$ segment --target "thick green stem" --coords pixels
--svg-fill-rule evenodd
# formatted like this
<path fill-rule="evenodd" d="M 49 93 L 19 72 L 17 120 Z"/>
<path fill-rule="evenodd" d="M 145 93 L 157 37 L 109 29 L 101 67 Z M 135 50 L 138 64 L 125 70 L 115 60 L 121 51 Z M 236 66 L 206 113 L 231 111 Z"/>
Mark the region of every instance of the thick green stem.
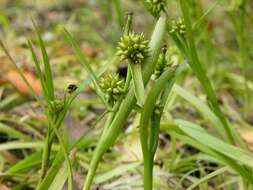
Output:
<path fill-rule="evenodd" d="M 151 156 L 150 156 L 146 158 L 144 158 L 144 190 L 152 190 L 153 188 L 153 162 Z"/>
<path fill-rule="evenodd" d="M 89 190 L 91 185 L 99 162 L 102 156 L 107 150 L 115 141 L 119 135 L 121 131 L 128 116 L 135 105 L 136 101 L 134 94 L 134 90 L 132 87 L 127 94 L 125 99 L 122 102 L 117 113 L 116 114 L 114 119 L 104 136 L 99 141 L 91 161 L 91 166 L 88 172 L 88 177 L 87 175 L 83 190 Z M 158 58 L 163 39 L 165 33 L 166 25 L 166 17 L 160 17 L 157 23 L 152 36 L 151 40 L 149 44 L 150 50 L 150 56 L 145 62 L 143 74 L 143 78 L 144 84 L 147 84 L 154 70 L 155 64 Z"/>

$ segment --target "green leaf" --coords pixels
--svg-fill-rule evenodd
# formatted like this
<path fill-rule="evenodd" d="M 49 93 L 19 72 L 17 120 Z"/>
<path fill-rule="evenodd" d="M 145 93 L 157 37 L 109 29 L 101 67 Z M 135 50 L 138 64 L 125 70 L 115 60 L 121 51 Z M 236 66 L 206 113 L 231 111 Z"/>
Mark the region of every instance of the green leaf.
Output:
<path fill-rule="evenodd" d="M 209 180 L 214 177 L 223 173 L 224 173 L 230 169 L 227 167 L 223 167 L 213 172 L 208 174 L 202 178 L 193 183 L 191 186 L 186 189 L 187 190 L 191 190 L 193 189 L 202 183 L 208 180 Z"/>
<path fill-rule="evenodd" d="M 204 117 L 205 118 L 212 124 L 211 126 L 215 127 L 221 136 L 222 137 L 226 139 L 225 131 L 222 124 L 217 116 L 212 112 L 208 106 L 203 103 L 203 102 L 188 91 L 176 84 L 175 84 L 172 90 L 179 96 L 184 99 L 195 107 Z"/>
<path fill-rule="evenodd" d="M 28 170 L 40 165 L 41 161 L 41 158 L 40 160 L 42 153 L 40 152 L 36 152 L 28 156 L 14 165 L 9 168 L 6 172 L 8 174 L 13 174 L 22 173 L 28 171 Z"/>
<path fill-rule="evenodd" d="M 44 68 L 45 76 L 45 80 L 47 85 L 48 91 L 48 95 L 50 100 L 54 100 L 54 89 L 53 78 L 50 64 L 48 55 L 46 50 L 45 45 L 42 39 L 39 29 L 33 20 L 33 24 L 37 34 L 41 51 L 43 58 Z"/>
<path fill-rule="evenodd" d="M 30 140 L 31 138 L 29 136 L 22 133 L 14 128 L 11 127 L 4 124 L 0 122 L 0 133 L 4 133 L 8 135 L 11 138 L 17 138 L 21 140 Z"/>
<path fill-rule="evenodd" d="M 49 92 L 45 79 L 44 74 L 41 70 L 39 61 L 36 55 L 31 41 L 29 39 L 28 42 L 28 46 L 32 54 L 33 59 L 35 64 L 36 71 L 39 77 L 41 85 L 43 90 L 44 96 L 45 97 L 48 102 L 49 100 L 49 96 L 48 92 Z"/>
<path fill-rule="evenodd" d="M 138 167 L 141 163 L 142 162 L 133 162 L 135 163 L 124 164 L 112 170 L 105 173 L 99 175 L 95 177 L 94 181 L 96 184 L 100 184 L 110 180 L 111 179 L 119 176 L 130 170 L 132 170 Z"/>
<path fill-rule="evenodd" d="M 229 144 L 211 135 L 204 129 L 197 125 L 187 121 L 183 120 L 176 120 L 176 124 L 178 124 L 178 126 L 182 131 L 202 144 L 214 150 L 231 158 L 243 164 L 252 168 L 253 168 L 253 162 L 252 158 L 253 156 L 250 152 Z"/>
<path fill-rule="evenodd" d="M 101 89 L 99 85 L 99 81 L 98 81 L 97 77 L 91 67 L 83 54 L 81 49 L 77 42 L 76 41 L 69 32 L 65 29 L 64 30 L 64 34 L 68 41 L 72 46 L 73 47 L 75 52 L 78 57 L 80 62 L 84 67 L 86 71 L 89 75 L 93 83 L 95 89 L 97 93 L 104 102 L 106 102 L 103 96 L 102 90 Z"/>

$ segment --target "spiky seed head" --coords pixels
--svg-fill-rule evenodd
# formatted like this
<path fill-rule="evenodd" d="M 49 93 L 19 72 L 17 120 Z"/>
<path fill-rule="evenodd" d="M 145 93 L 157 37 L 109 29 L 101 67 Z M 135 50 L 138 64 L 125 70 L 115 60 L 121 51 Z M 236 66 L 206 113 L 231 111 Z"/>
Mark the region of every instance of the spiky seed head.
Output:
<path fill-rule="evenodd" d="M 141 64 L 145 59 L 148 55 L 149 51 L 148 44 L 148 40 L 146 40 L 144 35 L 142 34 L 135 34 L 132 32 L 128 34 L 130 35 L 125 35 L 121 37 L 120 41 L 117 48 L 118 50 L 117 55 L 120 56 L 121 60 L 127 60 L 134 64 Z"/>
<path fill-rule="evenodd" d="M 186 27 L 183 19 L 178 19 L 180 20 L 176 20 L 172 21 L 172 26 L 170 32 L 170 33 L 182 35 L 185 35 L 186 31 Z"/>
<path fill-rule="evenodd" d="M 165 46 L 167 45 L 163 46 L 162 50 L 159 56 L 157 63 L 156 63 L 154 75 L 155 79 L 159 78 L 164 71 L 167 66 L 169 65 L 167 60 L 166 58 L 167 46 Z"/>
<path fill-rule="evenodd" d="M 166 11 L 165 10 L 166 3 L 165 0 L 145 0 L 145 4 L 146 4 L 148 9 L 151 13 L 153 16 L 158 17 L 159 17 L 162 11 Z"/>
<path fill-rule="evenodd" d="M 101 79 L 99 84 L 106 97 L 107 102 L 112 105 L 120 98 L 123 93 L 124 95 L 124 80 L 120 78 L 118 74 L 109 74 L 102 78 Z"/>
<path fill-rule="evenodd" d="M 57 98 L 55 100 L 51 101 L 50 102 L 49 109 L 53 112 L 59 112 L 63 110 L 64 106 L 64 102 L 61 100 Z"/>

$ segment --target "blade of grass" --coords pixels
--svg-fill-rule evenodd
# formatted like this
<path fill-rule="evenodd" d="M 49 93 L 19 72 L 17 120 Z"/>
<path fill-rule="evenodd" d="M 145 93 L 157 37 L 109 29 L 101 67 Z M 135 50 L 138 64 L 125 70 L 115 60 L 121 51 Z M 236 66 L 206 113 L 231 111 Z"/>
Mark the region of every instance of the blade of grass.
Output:
<path fill-rule="evenodd" d="M 206 118 L 211 122 L 213 127 L 215 127 L 221 136 L 222 137 L 226 139 L 226 135 L 223 127 L 221 122 L 217 117 L 210 109 L 207 105 L 206 105 L 200 100 L 192 94 L 185 89 L 176 84 L 175 83 L 173 90 L 177 95 L 184 99 L 191 104 Z"/>
<path fill-rule="evenodd" d="M 130 170 L 133 170 L 138 167 L 141 163 L 142 162 L 135 162 L 133 163 L 125 164 L 118 167 L 112 170 L 105 173 L 99 175 L 94 178 L 94 182 L 97 184 L 100 184 L 105 182 L 111 179 L 121 175 Z"/>
<path fill-rule="evenodd" d="M 38 96 L 37 97 L 36 93 L 24 75 L 22 71 L 17 65 L 14 60 L 9 53 L 7 49 L 1 40 L 0 41 L 0 45 L 6 55 L 10 61 L 21 77 L 29 89 L 29 90 L 33 96 L 40 105 L 43 111 L 45 110 L 45 108 L 42 102 Z"/>
<path fill-rule="evenodd" d="M 43 58 L 44 67 L 45 75 L 44 79 L 45 79 L 47 85 L 46 86 L 48 90 L 48 97 L 50 100 L 54 100 L 55 98 L 54 92 L 54 88 L 52 72 L 50 64 L 48 55 L 46 50 L 45 45 L 42 39 L 39 29 L 34 21 L 35 20 L 32 20 L 33 24 L 34 27 L 38 37 L 39 43 L 39 45 L 41 49 L 41 51 Z"/>
<path fill-rule="evenodd" d="M 191 138 L 184 135 L 181 135 L 180 132 L 172 132 L 172 130 L 173 129 L 169 128 L 170 133 L 175 136 L 175 137 L 192 146 L 208 154 L 213 157 L 213 158 L 218 160 L 226 165 L 230 166 L 233 170 L 239 174 L 239 175 L 248 180 L 252 183 L 251 181 L 252 177 L 252 174 L 242 166 L 233 160 L 225 156 L 224 155 L 213 150 Z"/>
<path fill-rule="evenodd" d="M 191 190 L 195 188 L 201 184 L 202 183 L 209 180 L 214 177 L 223 173 L 227 172 L 229 168 L 225 166 L 226 167 L 223 167 L 207 175 L 193 183 L 191 186 L 186 189 L 187 190 Z"/>
<path fill-rule="evenodd" d="M 28 41 L 28 46 L 32 54 L 33 59 L 35 64 L 36 71 L 39 77 L 41 85 L 43 89 L 44 96 L 49 103 L 49 96 L 46 81 L 45 83 L 45 78 L 43 72 L 41 70 L 39 61 L 36 55 L 31 41 L 29 39 Z"/>
<path fill-rule="evenodd" d="M 31 140 L 30 136 L 26 135 L 15 129 L 11 127 L 0 122 L 0 133 L 4 133 L 8 135 L 11 138 L 19 138 L 17 139 L 28 141 L 26 140 Z"/>
<path fill-rule="evenodd" d="M 6 172 L 7 175 L 12 174 L 16 174 L 26 172 L 31 169 L 35 168 L 35 167 L 40 165 L 41 161 L 41 158 L 40 160 L 42 153 L 40 152 L 36 152 L 28 156 L 22 160 L 20 161 L 16 164 L 9 168 Z"/>
<path fill-rule="evenodd" d="M 64 34 L 69 43 L 71 44 L 74 49 L 75 52 L 78 57 L 80 62 L 84 67 L 91 78 L 92 82 L 97 93 L 104 103 L 106 103 L 106 101 L 103 94 L 101 89 L 99 85 L 99 81 L 98 81 L 97 77 L 83 54 L 80 47 L 76 41 L 69 32 L 65 29 L 64 30 Z"/>
<path fill-rule="evenodd" d="M 217 151 L 237 161 L 242 163 L 247 166 L 253 168 L 253 163 L 252 159 L 253 155 L 249 152 L 245 150 L 232 145 L 226 143 L 218 138 L 211 135 L 205 130 L 199 126 L 190 122 L 183 120 L 176 120 L 176 124 L 178 124 L 178 127 L 188 135 L 204 145 Z"/>

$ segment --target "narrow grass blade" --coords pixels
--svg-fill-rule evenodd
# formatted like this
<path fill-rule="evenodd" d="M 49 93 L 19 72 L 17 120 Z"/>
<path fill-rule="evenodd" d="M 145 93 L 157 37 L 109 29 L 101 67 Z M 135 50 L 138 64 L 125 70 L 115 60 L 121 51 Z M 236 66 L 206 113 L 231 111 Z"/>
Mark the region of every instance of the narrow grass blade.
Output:
<path fill-rule="evenodd" d="M 253 176 L 252 175 L 247 169 L 239 164 L 235 161 L 218 152 L 215 151 L 202 144 L 197 141 L 196 140 L 184 135 L 182 135 L 180 131 L 179 131 L 173 127 L 174 128 L 169 128 L 170 133 L 177 138 L 186 143 L 200 150 L 201 151 L 206 153 L 211 156 L 215 159 L 221 162 L 226 165 L 230 166 L 231 168 L 245 179 L 246 179 L 253 184 L 251 179 L 252 179 Z M 171 125 L 170 127 L 172 127 Z M 175 129 L 175 131 L 173 130 Z"/>
<path fill-rule="evenodd" d="M 26 135 L 15 129 L 11 127 L 0 122 L 0 133 L 4 133 L 8 135 L 11 138 L 17 138 L 21 140 L 25 140 L 26 141 L 32 139 L 27 135 Z"/>
<path fill-rule="evenodd" d="M 29 39 L 28 41 L 28 46 L 31 52 L 35 65 L 36 71 L 39 77 L 41 85 L 43 90 L 44 96 L 45 97 L 47 101 L 49 101 L 48 98 L 49 96 L 47 86 L 45 79 L 44 73 L 42 71 L 40 67 L 40 64 L 38 59 L 36 55 L 31 41 Z"/>
<path fill-rule="evenodd" d="M 45 75 L 45 80 L 47 85 L 48 91 L 48 96 L 50 100 L 54 100 L 55 96 L 54 95 L 54 88 L 52 72 L 50 64 L 48 55 L 46 50 L 45 45 L 43 41 L 38 27 L 37 26 L 33 20 L 33 24 L 37 34 L 41 51 L 43 58 L 44 67 Z"/>
<path fill-rule="evenodd" d="M 192 105 L 210 122 L 211 122 L 213 127 L 215 127 L 221 136 L 222 137 L 226 139 L 227 139 L 227 137 L 223 127 L 222 124 L 219 119 L 210 109 L 207 105 L 206 105 L 199 99 L 185 89 L 180 86 L 176 84 L 175 85 L 172 92 L 174 92 L 179 96 Z"/>
<path fill-rule="evenodd" d="M 247 151 L 232 145 L 226 143 L 218 138 L 211 135 L 206 131 L 204 129 L 197 125 L 187 121 L 183 120 L 176 120 L 176 124 L 178 124 L 178 127 L 185 133 L 197 141 L 206 146 L 239 162 L 243 164 L 252 168 L 253 168 L 253 161 L 252 159 L 253 155 L 249 152 Z"/>
<path fill-rule="evenodd" d="M 195 182 L 189 187 L 185 190 L 191 190 L 195 188 L 201 184 L 202 183 L 209 180 L 214 177 L 218 175 L 222 175 L 221 174 L 226 172 L 230 169 L 227 167 L 223 167 L 207 175 Z"/>
<path fill-rule="evenodd" d="M 39 166 L 41 162 L 41 157 L 42 153 L 40 152 L 36 152 L 28 156 L 11 167 L 5 172 L 8 174 L 16 174 L 26 172 L 31 169 L 37 167 L 35 166 Z"/>
<path fill-rule="evenodd" d="M 66 37 L 68 41 L 72 46 L 73 47 L 75 52 L 78 57 L 80 62 L 84 67 L 87 72 L 91 78 L 92 81 L 95 89 L 97 93 L 104 102 L 106 102 L 103 95 L 102 91 L 99 85 L 99 81 L 98 81 L 97 77 L 91 67 L 86 59 L 83 54 L 80 47 L 76 41 L 69 32 L 65 29 L 64 30 L 64 34 Z"/>
<path fill-rule="evenodd" d="M 112 170 L 105 173 L 99 175 L 94 178 L 94 182 L 97 184 L 100 184 L 105 182 L 111 179 L 121 175 L 130 170 L 130 171 L 133 170 L 138 167 L 141 163 L 139 162 L 133 162 L 135 163 L 125 164 L 120 166 Z"/>

